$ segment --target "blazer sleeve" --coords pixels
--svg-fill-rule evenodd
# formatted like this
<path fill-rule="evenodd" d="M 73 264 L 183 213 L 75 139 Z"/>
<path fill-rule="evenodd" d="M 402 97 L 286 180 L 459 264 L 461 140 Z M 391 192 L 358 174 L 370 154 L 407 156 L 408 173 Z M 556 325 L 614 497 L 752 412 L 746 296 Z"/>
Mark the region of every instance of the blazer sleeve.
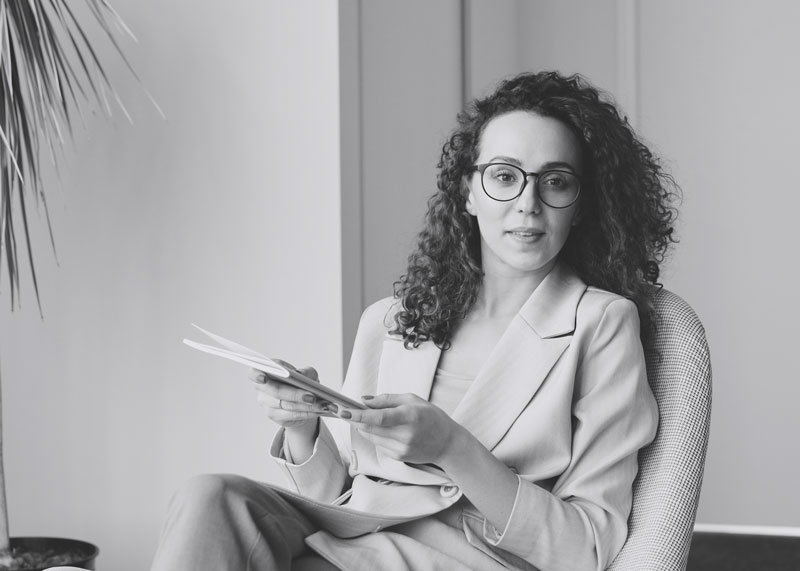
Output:
<path fill-rule="evenodd" d="M 485 521 L 482 535 L 487 542 L 525 559 L 544 571 L 559 570 L 603 570 L 612 562 L 627 537 L 627 523 L 632 501 L 632 484 L 638 470 L 637 451 L 654 439 L 659 411 L 647 381 L 643 351 L 639 336 L 639 322 L 635 304 L 619 297 L 607 305 L 577 369 L 572 415 L 573 421 L 572 452 L 570 463 L 549 491 L 521 477 L 513 509 L 505 528 L 501 533 Z"/>
<path fill-rule="evenodd" d="M 314 445 L 312 455 L 304 462 L 300 464 L 295 464 L 291 456 L 291 452 L 285 445 L 284 435 L 285 430 L 281 427 L 274 438 L 270 447 L 270 455 L 280 468 L 288 488 L 292 491 L 307 497 L 324 502 L 331 502 L 339 496 L 345 487 L 347 479 L 347 465 L 339 453 L 337 444 L 325 422 L 321 418 L 319 426 L 319 433 Z"/>

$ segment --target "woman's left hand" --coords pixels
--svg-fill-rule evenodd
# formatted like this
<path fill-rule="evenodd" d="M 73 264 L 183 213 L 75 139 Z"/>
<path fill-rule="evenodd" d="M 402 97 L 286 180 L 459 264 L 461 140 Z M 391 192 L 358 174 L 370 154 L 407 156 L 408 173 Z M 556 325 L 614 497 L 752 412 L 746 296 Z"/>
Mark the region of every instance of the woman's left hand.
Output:
<path fill-rule="evenodd" d="M 362 397 L 367 410 L 349 409 L 340 412 L 339 417 L 349 422 L 367 439 L 380 448 L 390 457 L 399 461 L 423 464 L 428 463 L 438 464 L 446 454 L 452 453 L 455 440 L 462 427 L 448 416 L 443 410 L 414 394 L 380 394 L 382 395 Z"/>

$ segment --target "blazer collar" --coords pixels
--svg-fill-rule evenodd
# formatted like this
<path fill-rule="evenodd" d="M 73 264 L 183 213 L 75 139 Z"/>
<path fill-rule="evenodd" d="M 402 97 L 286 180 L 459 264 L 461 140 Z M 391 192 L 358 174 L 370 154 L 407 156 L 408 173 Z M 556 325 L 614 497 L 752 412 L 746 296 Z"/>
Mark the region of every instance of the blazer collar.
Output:
<path fill-rule="evenodd" d="M 543 339 L 571 334 L 575 329 L 575 321 L 578 304 L 587 286 L 566 263 L 559 262 L 539 285 L 519 311 L 518 315 Z"/>
<path fill-rule="evenodd" d="M 501 337 L 453 414 L 453 418 L 468 429 L 491 451 L 536 392 L 557 360 L 570 343 L 574 331 L 577 306 L 587 287 L 567 264 L 559 263 L 533 292 Z M 413 393 L 425 399 L 429 398 L 441 350 L 431 342 L 424 343 L 415 349 L 406 350 L 399 336 L 388 336 L 383 345 L 378 375 L 377 393 Z"/>

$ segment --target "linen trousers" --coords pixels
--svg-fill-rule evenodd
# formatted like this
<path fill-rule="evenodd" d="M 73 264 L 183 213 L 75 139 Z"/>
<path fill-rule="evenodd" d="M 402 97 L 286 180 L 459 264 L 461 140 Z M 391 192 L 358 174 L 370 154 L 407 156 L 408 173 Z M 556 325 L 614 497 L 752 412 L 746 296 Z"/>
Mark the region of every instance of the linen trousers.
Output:
<path fill-rule="evenodd" d="M 303 541 L 318 529 L 309 519 L 268 486 L 241 476 L 222 474 L 196 476 L 188 481 L 176 492 L 169 505 L 159 544 L 150 571 L 337 571 L 337 567 L 309 549 Z"/>

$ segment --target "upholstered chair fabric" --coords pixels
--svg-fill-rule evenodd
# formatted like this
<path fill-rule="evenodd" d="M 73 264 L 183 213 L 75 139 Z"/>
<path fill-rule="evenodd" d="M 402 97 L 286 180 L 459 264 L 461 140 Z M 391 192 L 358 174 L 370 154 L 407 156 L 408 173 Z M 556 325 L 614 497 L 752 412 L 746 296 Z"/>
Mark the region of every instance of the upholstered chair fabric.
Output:
<path fill-rule="evenodd" d="M 608 571 L 668 571 L 685 570 L 702 481 L 709 430 L 711 403 L 711 372 L 709 352 L 703 327 L 693 310 L 684 300 L 667 290 L 661 289 L 654 292 L 653 298 L 658 318 L 658 331 L 645 348 L 648 378 L 659 407 L 659 427 L 655 440 L 639 453 L 640 470 L 634 485 L 633 505 L 629 521 L 629 538 Z"/>

